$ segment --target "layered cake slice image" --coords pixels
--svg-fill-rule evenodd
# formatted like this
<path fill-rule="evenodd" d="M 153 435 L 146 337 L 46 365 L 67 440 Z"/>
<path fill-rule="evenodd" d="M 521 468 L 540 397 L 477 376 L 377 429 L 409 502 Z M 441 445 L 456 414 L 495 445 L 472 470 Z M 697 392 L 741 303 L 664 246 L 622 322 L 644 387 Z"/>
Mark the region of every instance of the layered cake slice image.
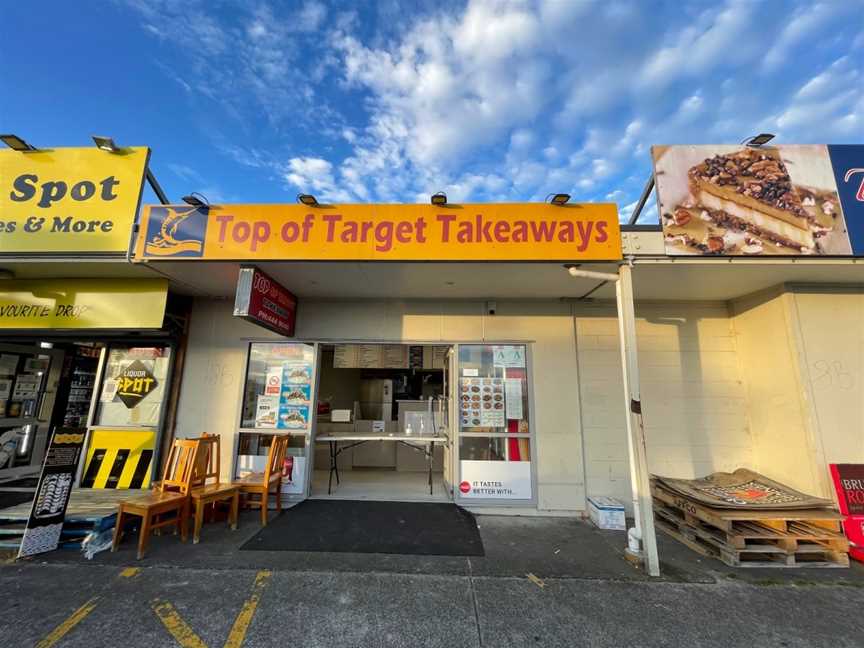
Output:
<path fill-rule="evenodd" d="M 746 231 L 773 242 L 804 252 L 810 252 L 814 250 L 813 217 L 803 206 L 800 197 L 794 188 L 784 163 L 776 154 L 769 150 L 747 148 L 727 155 L 716 155 L 691 168 L 688 172 L 688 183 L 693 199 L 706 210 L 710 219 L 718 225 L 730 230 Z"/>

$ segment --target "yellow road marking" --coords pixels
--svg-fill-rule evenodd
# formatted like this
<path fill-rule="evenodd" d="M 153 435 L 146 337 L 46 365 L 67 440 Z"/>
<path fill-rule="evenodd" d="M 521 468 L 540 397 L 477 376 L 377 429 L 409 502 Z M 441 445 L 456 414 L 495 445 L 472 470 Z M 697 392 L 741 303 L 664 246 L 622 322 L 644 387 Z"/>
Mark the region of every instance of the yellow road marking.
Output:
<path fill-rule="evenodd" d="M 99 597 L 93 597 L 81 606 L 44 638 L 36 644 L 36 648 L 49 648 L 54 645 L 64 637 L 96 607 Z"/>
<path fill-rule="evenodd" d="M 160 620 L 168 631 L 182 648 L 207 648 L 207 646 L 179 615 L 173 606 L 168 602 L 156 600 L 153 605 L 152 608 Z"/>
<path fill-rule="evenodd" d="M 234 623 L 224 646 L 224 648 L 240 648 L 243 643 L 250 624 L 257 608 L 262 593 L 272 575 L 272 571 L 262 570 L 257 573 L 253 586 L 251 595 L 244 604 Z"/>
<path fill-rule="evenodd" d="M 129 567 L 124 569 L 120 572 L 119 576 L 125 578 L 131 578 L 137 575 L 141 570 L 137 567 Z"/>

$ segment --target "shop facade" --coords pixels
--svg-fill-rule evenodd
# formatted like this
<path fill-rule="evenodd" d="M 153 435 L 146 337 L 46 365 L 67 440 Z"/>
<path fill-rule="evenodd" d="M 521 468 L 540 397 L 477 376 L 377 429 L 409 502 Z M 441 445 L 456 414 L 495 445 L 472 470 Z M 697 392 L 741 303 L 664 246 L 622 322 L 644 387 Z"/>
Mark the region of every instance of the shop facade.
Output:
<path fill-rule="evenodd" d="M 169 281 L 144 268 L 134 268 L 126 260 L 149 158 L 149 149 L 134 146 L 117 155 L 96 148 L 13 151 L 0 151 L 2 238 L 0 242 L 0 442 L 0 485 L 28 487 L 38 478 L 50 440 L 55 433 L 81 435 L 86 438 L 74 485 L 86 488 L 146 488 L 159 468 L 161 443 L 166 439 L 175 387 L 174 372 L 184 333 L 187 304 L 183 298 L 169 294 Z"/>
<path fill-rule="evenodd" d="M 694 221 L 695 206 L 679 195 L 665 198 L 660 228 L 619 227 L 614 205 L 303 205 L 153 206 L 138 216 L 138 238 L 118 255 L 99 260 L 72 252 L 63 259 L 6 255 L 1 264 L 18 278 L 47 277 L 67 281 L 86 276 L 128 282 L 163 278 L 166 294 L 187 301 L 188 323 L 168 336 L 166 368 L 174 377 L 161 398 L 145 396 L 143 405 L 159 404 L 161 444 L 171 438 L 219 434 L 225 480 L 257 469 L 274 434 L 290 435 L 285 494 L 292 500 L 331 496 L 452 501 L 474 510 L 527 515 L 583 515 L 590 495 L 619 497 L 631 512 L 640 488 L 634 486 L 633 429 L 642 430 L 648 472 L 686 478 L 745 467 L 817 496 L 831 497 L 828 462 L 864 463 L 864 276 L 860 262 L 863 195 L 856 198 L 856 175 L 837 171 L 834 188 L 844 221 L 831 215 L 833 196 L 822 188 L 805 207 L 823 210 L 794 241 L 779 244 L 771 232 L 743 235 Z M 100 427 L 99 413 L 125 409 L 116 392 L 108 402 L 105 379 L 116 378 L 138 358 L 123 356 L 123 348 L 153 348 L 168 330 L 165 319 L 145 335 L 103 326 L 77 335 L 100 348 L 87 426 Z M 256 268 L 296 297 L 292 331 L 239 315 L 236 300 L 241 268 Z M 631 279 L 635 318 L 631 340 L 624 329 L 614 278 L 625 271 Z M 3 345 L 27 338 L 35 359 L 37 342 L 74 335 L 62 327 L 54 332 L 7 330 Z M 376 438 L 352 447 L 331 440 L 347 429 Z M 673 158 L 689 169 L 707 154 L 688 152 Z M 408 428 L 418 441 L 396 444 L 378 436 L 404 436 Z M 335 447 L 340 475 L 331 475 Z M 813 151 L 793 151 L 799 161 Z"/>

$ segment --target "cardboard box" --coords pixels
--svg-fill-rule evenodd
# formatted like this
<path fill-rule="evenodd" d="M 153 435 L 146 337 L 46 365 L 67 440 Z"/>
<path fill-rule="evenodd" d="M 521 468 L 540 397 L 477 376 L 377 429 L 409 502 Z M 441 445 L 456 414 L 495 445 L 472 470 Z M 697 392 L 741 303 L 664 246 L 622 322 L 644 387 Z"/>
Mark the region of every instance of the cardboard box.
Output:
<path fill-rule="evenodd" d="M 601 496 L 592 496 L 588 498 L 588 506 L 590 518 L 595 525 L 602 529 L 615 530 L 626 530 L 625 511 L 623 503 L 616 499 L 611 497 Z"/>

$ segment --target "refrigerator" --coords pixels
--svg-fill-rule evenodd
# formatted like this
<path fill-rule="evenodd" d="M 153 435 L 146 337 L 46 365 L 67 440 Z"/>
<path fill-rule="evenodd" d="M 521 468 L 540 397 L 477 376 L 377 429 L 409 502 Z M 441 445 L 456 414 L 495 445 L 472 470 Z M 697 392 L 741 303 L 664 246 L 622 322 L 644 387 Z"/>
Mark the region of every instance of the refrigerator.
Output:
<path fill-rule="evenodd" d="M 393 381 L 389 379 L 365 379 L 361 381 L 360 400 L 360 418 L 364 420 L 381 420 L 390 421 L 393 417 Z"/>

